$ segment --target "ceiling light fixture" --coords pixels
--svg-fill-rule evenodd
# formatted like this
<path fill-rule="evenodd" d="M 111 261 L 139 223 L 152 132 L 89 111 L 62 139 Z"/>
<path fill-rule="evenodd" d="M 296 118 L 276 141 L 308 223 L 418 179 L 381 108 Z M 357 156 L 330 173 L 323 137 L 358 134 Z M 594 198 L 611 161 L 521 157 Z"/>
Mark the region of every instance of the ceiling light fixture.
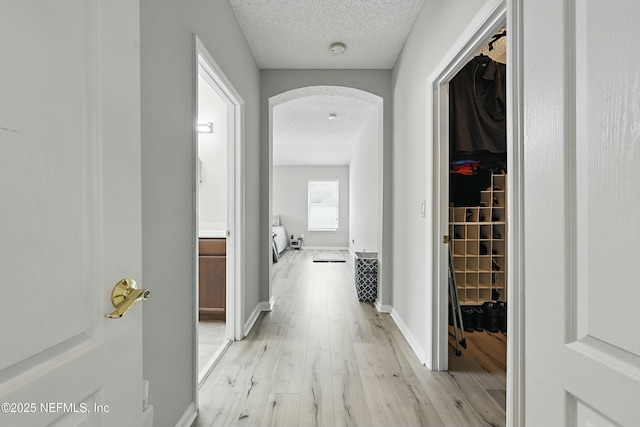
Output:
<path fill-rule="evenodd" d="M 337 43 L 333 43 L 330 47 L 330 50 L 333 55 L 339 55 L 343 54 L 346 50 L 346 45 L 342 43 L 338 42 L 335 42 Z"/>
<path fill-rule="evenodd" d="M 202 123 L 204 122 L 199 122 L 197 125 L 197 129 L 198 133 L 213 133 L 213 124 L 212 122 L 208 122 Z"/>
<path fill-rule="evenodd" d="M 335 113 L 331 113 L 328 115 L 328 119 L 331 120 L 335 120 L 337 118 L 337 114 Z"/>

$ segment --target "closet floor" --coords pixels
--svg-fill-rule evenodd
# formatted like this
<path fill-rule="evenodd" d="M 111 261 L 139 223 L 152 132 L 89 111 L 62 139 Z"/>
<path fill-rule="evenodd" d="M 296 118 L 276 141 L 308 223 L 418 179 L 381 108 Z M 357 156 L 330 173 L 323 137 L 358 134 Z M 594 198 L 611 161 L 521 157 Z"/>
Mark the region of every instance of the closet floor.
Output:
<path fill-rule="evenodd" d="M 504 377 L 485 370 L 495 369 L 494 355 L 487 352 L 483 361 L 465 357 L 450 356 L 451 372 L 432 372 L 422 365 L 389 315 L 378 313 L 372 305 L 358 302 L 355 292 L 353 264 L 350 254 L 344 252 L 347 263 L 313 263 L 313 250 L 293 250 L 284 252 L 278 263 L 273 266 L 273 294 L 276 303 L 272 312 L 262 314 L 248 336 L 243 340 L 231 344 L 200 389 L 199 414 L 195 426 L 406 426 L 505 426 L 505 407 L 498 402 L 504 389 Z"/>
<path fill-rule="evenodd" d="M 506 355 L 507 337 L 503 332 L 491 333 L 485 330 L 484 332 L 465 333 L 467 349 L 461 348 L 462 356 L 455 356 L 455 342 L 452 336 L 449 337 L 449 372 L 457 377 L 460 382 L 472 382 L 482 389 L 498 404 L 502 411 L 506 413 Z M 454 327 L 449 327 L 451 335 Z"/>

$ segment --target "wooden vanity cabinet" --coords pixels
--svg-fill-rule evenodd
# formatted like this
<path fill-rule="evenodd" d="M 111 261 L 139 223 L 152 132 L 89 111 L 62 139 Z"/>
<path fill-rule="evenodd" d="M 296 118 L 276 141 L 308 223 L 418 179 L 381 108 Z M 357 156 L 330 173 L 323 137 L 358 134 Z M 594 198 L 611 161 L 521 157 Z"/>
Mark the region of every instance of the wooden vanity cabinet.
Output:
<path fill-rule="evenodd" d="M 199 243 L 199 320 L 222 321 L 226 321 L 226 239 L 212 238 L 214 239 L 208 239 L 200 238 Z"/>

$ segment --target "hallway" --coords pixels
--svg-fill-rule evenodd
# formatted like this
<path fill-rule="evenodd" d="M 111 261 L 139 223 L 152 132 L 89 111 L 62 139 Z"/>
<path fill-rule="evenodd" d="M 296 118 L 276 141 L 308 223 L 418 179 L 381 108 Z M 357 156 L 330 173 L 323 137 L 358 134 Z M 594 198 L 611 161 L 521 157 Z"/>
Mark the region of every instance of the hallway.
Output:
<path fill-rule="evenodd" d="M 450 372 L 431 372 L 421 364 L 389 315 L 378 313 L 373 306 L 357 301 L 353 284 L 353 267 L 351 263 L 313 263 L 312 258 L 313 251 L 290 251 L 285 252 L 273 269 L 273 294 L 276 300 L 273 312 L 262 315 L 248 336 L 243 341 L 233 342 L 200 390 L 198 427 L 243 425 L 256 426 L 501 426 L 505 424 L 504 401 L 505 377 L 499 362 L 485 354 L 472 358 L 450 356 Z M 474 339 L 493 339 L 490 335 L 469 336 L 471 352 Z"/>

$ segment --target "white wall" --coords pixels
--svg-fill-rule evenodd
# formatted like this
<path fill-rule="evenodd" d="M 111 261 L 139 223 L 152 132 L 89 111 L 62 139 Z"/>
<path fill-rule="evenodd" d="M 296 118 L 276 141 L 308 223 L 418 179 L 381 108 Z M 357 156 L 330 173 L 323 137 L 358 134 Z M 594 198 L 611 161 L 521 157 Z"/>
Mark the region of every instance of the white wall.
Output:
<path fill-rule="evenodd" d="M 383 233 L 381 248 L 378 252 L 383 254 L 380 269 L 380 301 L 382 305 L 391 305 L 391 265 L 393 255 L 391 249 L 392 205 L 391 197 L 392 137 L 392 107 L 391 70 L 357 70 L 353 69 L 347 70 L 324 69 L 320 70 L 282 70 L 271 69 L 261 70 L 260 101 L 261 154 L 260 173 L 261 180 L 260 193 L 260 204 L 262 212 L 269 212 L 269 168 L 271 163 L 269 143 L 269 99 L 274 96 L 295 89 L 318 85 L 347 87 L 362 90 L 381 97 L 383 101 L 383 192 L 382 196 L 383 214 L 382 221 Z M 260 244 L 260 276 L 268 279 L 271 261 L 271 244 L 269 238 L 271 231 L 271 217 L 266 213 L 261 220 L 261 233 L 264 242 Z M 261 298 L 268 298 L 269 292 L 268 284 L 266 283 L 261 289 Z"/>
<path fill-rule="evenodd" d="M 155 408 L 155 427 L 174 426 L 188 407 L 195 401 L 195 356 L 193 351 L 195 319 L 195 240 L 192 235 L 196 228 L 195 217 L 193 116 L 195 108 L 194 80 L 196 75 L 193 34 L 196 33 L 245 101 L 245 170 L 247 174 L 245 189 L 246 222 L 245 259 L 241 260 L 245 276 L 244 319 L 249 316 L 258 303 L 260 279 L 257 268 L 246 268 L 259 265 L 259 152 L 259 70 L 228 1 L 168 0 L 141 0 L 141 45 L 142 155 L 142 213 L 143 275 L 140 285 L 151 290 L 152 296 L 143 309 L 144 349 L 144 378 L 150 380 L 150 402 Z"/>
<path fill-rule="evenodd" d="M 432 235 L 433 188 L 432 171 L 433 152 L 432 141 L 432 111 L 433 99 L 426 99 L 428 79 L 467 25 L 485 4 L 485 0 L 431 0 L 426 2 L 393 69 L 393 164 L 393 303 L 395 313 L 401 320 L 423 357 L 432 352 L 430 331 L 432 326 L 431 310 L 432 240 L 441 237 Z M 426 199 L 426 217 L 421 217 L 420 205 Z"/>
<path fill-rule="evenodd" d="M 349 208 L 350 212 L 349 221 L 349 249 L 351 253 L 358 251 L 377 252 L 379 248 L 379 230 L 380 208 L 379 180 L 381 176 L 379 172 L 379 145 L 380 129 L 379 110 L 376 106 L 371 112 L 364 127 L 362 133 L 352 147 L 352 154 L 349 169 L 349 181 L 350 189 Z"/>
<path fill-rule="evenodd" d="M 227 105 L 225 100 L 218 94 L 207 80 L 200 75 L 198 79 L 198 123 L 204 123 L 209 122 L 213 123 L 213 133 L 198 133 L 198 156 L 202 163 L 200 174 L 201 181 L 198 185 L 199 199 L 199 229 L 201 237 L 213 237 L 211 233 L 219 232 L 225 233 L 227 226 Z"/>
<path fill-rule="evenodd" d="M 349 201 L 350 197 L 349 186 L 349 166 L 273 166 L 273 215 L 280 215 L 281 223 L 286 229 L 290 237 L 293 233 L 296 238 L 301 234 L 305 235 L 305 247 L 318 247 L 347 248 L 350 227 Z M 309 179 L 339 179 L 339 230 L 334 232 L 307 231 L 307 184 Z"/>

